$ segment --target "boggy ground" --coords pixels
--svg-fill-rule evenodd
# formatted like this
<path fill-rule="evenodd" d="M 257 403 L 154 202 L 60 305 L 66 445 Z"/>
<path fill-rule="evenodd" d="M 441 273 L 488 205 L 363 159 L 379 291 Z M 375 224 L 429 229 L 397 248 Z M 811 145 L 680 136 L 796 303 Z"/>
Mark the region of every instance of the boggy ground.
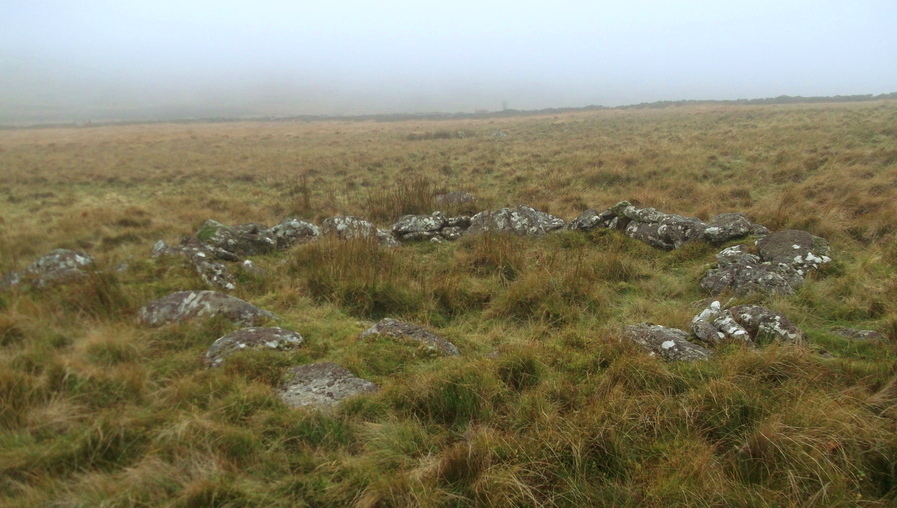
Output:
<path fill-rule="evenodd" d="M 655 110 L 611 110 L 543 117 L 467 121 L 163 124 L 0 131 L 0 274 L 20 269 L 55 247 L 83 249 L 95 256 L 100 271 L 81 283 L 40 290 L 17 289 L 0 294 L 0 494 L 10 506 L 467 506 L 774 506 L 891 505 L 897 501 L 897 393 L 881 390 L 897 372 L 897 257 L 893 247 L 897 238 L 897 102 L 855 104 L 675 108 Z M 135 324 L 137 307 L 179 289 L 207 289 L 185 260 L 149 257 L 153 242 L 193 234 L 204 220 L 274 225 L 290 214 L 316 223 L 333 214 L 354 214 L 388 227 L 402 213 L 477 211 L 524 203 L 570 220 L 585 208 L 604 209 L 622 199 L 705 220 L 720 212 L 740 211 L 773 230 L 803 229 L 830 242 L 834 261 L 813 273 L 794 296 L 722 298 L 724 304 L 756 303 L 785 314 L 807 333 L 807 347 L 722 345 L 710 361 L 667 364 L 620 340 L 622 326 L 645 321 L 684 329 L 708 302 L 698 283 L 721 247 L 695 242 L 671 252 L 657 250 L 614 231 L 563 232 L 536 239 L 486 235 L 444 244 L 420 243 L 389 249 L 365 242 L 318 241 L 251 259 L 267 274 L 239 273 L 234 295 L 279 314 L 282 327 L 300 332 L 306 341 L 293 351 L 257 351 L 233 355 L 219 369 L 206 369 L 202 356 L 215 339 L 236 328 L 222 319 L 150 329 Z M 288 409 L 274 393 L 288 366 L 331 360 L 382 386 L 379 392 L 346 401 L 334 412 Z M 459 347 L 461 356 L 445 357 L 386 338 L 358 341 L 370 322 L 387 316 L 425 324 Z M 830 331 L 837 326 L 881 330 L 887 340 L 874 342 L 844 338 Z M 439 206 L 433 195 L 463 189 L 480 198 L 476 205 Z"/>

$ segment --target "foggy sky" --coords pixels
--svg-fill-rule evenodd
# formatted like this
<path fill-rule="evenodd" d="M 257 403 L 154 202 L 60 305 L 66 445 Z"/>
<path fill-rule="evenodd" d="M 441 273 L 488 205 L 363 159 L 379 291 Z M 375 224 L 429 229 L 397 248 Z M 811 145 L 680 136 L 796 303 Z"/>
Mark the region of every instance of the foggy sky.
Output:
<path fill-rule="evenodd" d="M 762 0 L 746 2 L 700 1 L 442 0 L 438 2 L 395 0 L 208 1 L 204 0 L 10 0 L 0 4 L 0 122 L 180 118 L 196 116 L 399 113 L 514 109 L 600 105 L 610 106 L 663 100 L 760 98 L 784 95 L 816 96 L 897 92 L 897 3 L 893 0 L 816 1 Z"/>

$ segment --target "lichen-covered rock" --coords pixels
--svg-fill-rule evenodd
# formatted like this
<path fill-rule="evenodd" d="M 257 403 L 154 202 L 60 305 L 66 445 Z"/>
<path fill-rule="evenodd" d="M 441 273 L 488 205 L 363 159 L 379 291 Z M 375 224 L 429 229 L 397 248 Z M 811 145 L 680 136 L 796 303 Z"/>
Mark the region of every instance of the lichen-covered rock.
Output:
<path fill-rule="evenodd" d="M 838 326 L 831 329 L 831 333 L 854 340 L 877 342 L 882 342 L 886 340 L 885 335 L 880 332 L 873 330 L 865 330 L 842 327 Z"/>
<path fill-rule="evenodd" d="M 323 409 L 331 408 L 336 406 L 345 399 L 359 394 L 375 392 L 380 389 L 377 385 L 369 381 L 356 377 L 349 371 L 343 367 L 331 362 L 323 362 L 314 364 L 304 365 L 291 368 L 288 372 L 289 379 L 282 387 L 279 394 L 284 403 L 291 407 L 307 407 Z"/>
<path fill-rule="evenodd" d="M 402 217 L 393 225 L 392 230 L 395 235 L 400 239 L 406 235 L 418 233 L 438 233 L 446 224 L 446 219 L 441 212 L 436 211 L 429 215 L 406 215 Z"/>
<path fill-rule="evenodd" d="M 750 265 L 758 265 L 762 263 L 759 256 L 750 253 L 744 244 L 729 247 L 719 252 L 716 256 L 718 267 L 723 268 L 733 265 L 739 264 Z"/>
<path fill-rule="evenodd" d="M 322 224 L 321 233 L 324 235 L 334 235 L 339 238 L 344 239 L 375 239 L 380 245 L 389 247 L 398 246 L 399 244 L 395 237 L 389 233 L 378 229 L 371 223 L 365 220 L 351 216 L 335 216 L 325 219 Z"/>
<path fill-rule="evenodd" d="M 631 219 L 624 232 L 632 238 L 639 240 L 653 247 L 668 250 L 678 249 L 687 242 L 700 236 L 705 225 L 699 220 L 667 213 L 662 219 L 652 222 L 643 222 Z"/>
<path fill-rule="evenodd" d="M 222 316 L 233 322 L 248 326 L 270 319 L 279 319 L 275 314 L 255 306 L 241 299 L 213 291 L 179 291 L 148 303 L 138 311 L 138 320 L 143 324 L 149 326 L 160 326 L 167 323 L 180 322 L 201 318 L 209 318 L 215 316 Z"/>
<path fill-rule="evenodd" d="M 652 356 L 659 356 L 668 361 L 687 361 L 706 360 L 711 356 L 711 352 L 703 347 L 688 341 L 689 334 L 681 330 L 646 323 L 624 327 L 623 333 L 624 337 L 645 349 Z"/>
<path fill-rule="evenodd" d="M 692 331 L 701 340 L 709 344 L 713 344 L 725 340 L 734 340 L 743 342 L 747 342 L 753 345 L 749 332 L 737 322 L 733 318 L 727 310 L 721 308 L 720 302 L 714 300 L 709 307 L 693 318 L 692 323 Z"/>
<path fill-rule="evenodd" d="M 67 249 L 56 249 L 37 259 L 23 271 L 6 274 L 0 281 L 0 288 L 9 288 L 27 282 L 35 287 L 42 288 L 72 282 L 86 277 L 88 273 L 85 269 L 92 267 L 95 260 L 87 253 L 83 251 L 75 251 Z"/>
<path fill-rule="evenodd" d="M 264 254 L 274 251 L 278 245 L 274 233 L 264 225 L 253 223 L 249 223 L 230 227 L 213 220 L 206 220 L 202 225 L 196 235 L 201 241 L 241 256 Z"/>
<path fill-rule="evenodd" d="M 795 290 L 803 284 L 803 279 L 796 270 L 786 265 L 774 265 L 770 263 L 751 264 L 743 263 L 736 263 L 717 269 L 710 269 L 700 283 L 701 287 L 711 295 L 720 295 L 727 291 L 731 292 L 733 295 L 742 296 L 752 293 L 790 295 L 794 294 Z"/>
<path fill-rule="evenodd" d="M 712 344 L 725 340 L 734 340 L 755 346 L 770 342 L 799 343 L 803 342 L 803 333 L 785 316 L 764 307 L 753 305 L 742 305 L 727 309 L 721 308 L 719 301 L 713 301 L 710 306 L 693 318 L 692 324 L 693 333 L 704 342 Z"/>
<path fill-rule="evenodd" d="M 223 259 L 229 261 L 239 261 L 239 256 L 223 249 L 209 245 L 194 237 L 186 237 L 175 247 L 171 247 L 163 240 L 159 240 L 153 247 L 152 254 L 154 258 L 168 255 L 173 256 L 182 256 L 189 260 L 205 283 L 222 290 L 231 290 L 235 288 L 235 279 L 226 266 L 214 259 Z"/>
<path fill-rule="evenodd" d="M 250 327 L 228 333 L 215 341 L 205 354 L 204 361 L 207 367 L 217 367 L 221 365 L 224 359 L 235 353 L 249 349 L 287 349 L 297 347 L 303 343 L 303 337 L 295 332 L 277 327 Z"/>
<path fill-rule="evenodd" d="M 459 351 L 455 345 L 448 341 L 432 333 L 417 325 L 389 318 L 385 318 L 368 329 L 361 334 L 360 339 L 363 339 L 373 335 L 385 335 L 397 338 L 403 338 L 412 340 L 418 342 L 427 347 L 448 355 L 459 355 Z"/>
<path fill-rule="evenodd" d="M 809 270 L 817 268 L 821 265 L 830 262 L 830 247 L 824 239 L 814 236 L 807 232 L 796 230 L 786 230 L 772 233 L 756 241 L 761 260 L 775 264 L 786 264 L 796 269 L 801 276 Z"/>
<path fill-rule="evenodd" d="M 548 213 L 540 211 L 528 206 L 520 205 L 514 208 L 505 208 L 493 211 L 485 211 L 478 213 L 471 218 L 471 225 L 464 234 L 468 235 L 488 233 L 506 233 L 524 236 L 540 236 L 552 231 L 558 230 L 564 227 L 565 223 L 562 219 Z"/>
<path fill-rule="evenodd" d="M 449 241 L 453 241 L 458 239 L 462 237 L 465 231 L 463 228 L 455 226 L 447 226 L 440 231 L 440 236 L 444 239 Z"/>
<path fill-rule="evenodd" d="M 311 223 L 294 218 L 287 218 L 270 229 L 275 239 L 278 249 L 285 249 L 297 244 L 301 244 L 306 243 L 320 236 L 321 232 L 319 227 Z"/>
<path fill-rule="evenodd" d="M 752 340 L 758 345 L 773 341 L 794 344 L 800 344 L 804 342 L 804 334 L 791 320 L 779 313 L 758 305 L 739 305 L 728 310 L 732 318 L 750 334 Z"/>
<path fill-rule="evenodd" d="M 610 211 L 599 212 L 593 209 L 587 209 L 569 223 L 566 227 L 570 230 L 579 231 L 590 231 L 601 228 L 609 228 L 611 223 L 616 216 Z"/>
<path fill-rule="evenodd" d="M 769 231 L 764 227 L 751 223 L 743 213 L 727 213 L 718 215 L 708 224 L 696 218 L 663 212 L 651 207 L 640 208 L 627 201 L 621 201 L 600 214 L 595 210 L 587 210 L 571 222 L 568 228 L 574 230 L 588 231 L 598 228 L 609 228 L 623 231 L 629 236 L 654 247 L 667 250 L 678 249 L 687 242 L 694 240 L 701 240 L 713 243 L 722 243 L 751 234 L 762 234 Z"/>
<path fill-rule="evenodd" d="M 718 244 L 727 242 L 753 234 L 757 235 L 769 233 L 765 227 L 752 223 L 744 213 L 724 213 L 716 216 L 706 225 L 701 233 L 701 239 L 710 243 L 714 243 Z"/>

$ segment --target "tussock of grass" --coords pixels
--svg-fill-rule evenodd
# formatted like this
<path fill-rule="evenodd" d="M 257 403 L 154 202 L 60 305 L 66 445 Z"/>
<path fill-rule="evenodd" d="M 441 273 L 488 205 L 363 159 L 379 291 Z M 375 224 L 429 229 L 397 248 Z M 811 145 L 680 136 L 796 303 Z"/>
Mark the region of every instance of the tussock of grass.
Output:
<path fill-rule="evenodd" d="M 12 506 L 803 506 L 893 505 L 897 499 L 897 413 L 892 383 L 897 371 L 897 256 L 894 252 L 895 106 L 894 102 L 737 108 L 700 106 L 653 110 L 617 110 L 477 122 L 311 123 L 157 125 L 2 131 L 0 158 L 0 273 L 21 269 L 56 246 L 86 249 L 97 258 L 97 270 L 79 283 L 42 290 L 21 288 L 0 293 L 0 504 Z M 149 259 L 152 243 L 191 234 L 206 219 L 274 224 L 290 214 L 316 221 L 335 214 L 363 216 L 387 229 L 401 214 L 435 212 L 434 195 L 457 190 L 473 192 L 478 202 L 441 208 L 448 215 L 525 203 L 570 219 L 587 208 L 602 210 L 623 199 L 706 220 L 719 213 L 739 211 L 774 230 L 798 227 L 829 240 L 835 261 L 812 274 L 795 296 L 722 298 L 727 305 L 754 303 L 784 313 L 807 333 L 808 347 L 721 345 L 709 362 L 670 365 L 622 340 L 621 326 L 642 321 L 689 329 L 691 318 L 710 302 L 697 284 L 721 247 L 694 242 L 672 252 L 657 251 L 617 231 L 561 232 L 538 238 L 486 234 L 439 245 L 424 242 L 388 249 L 371 242 L 324 239 L 251 260 L 268 273 L 262 277 L 234 268 L 238 296 L 282 315 L 280 326 L 300 332 L 306 341 L 294 351 L 243 351 L 210 370 L 201 361 L 209 345 L 237 327 L 223 318 L 144 329 L 133 321 L 137 307 L 171 292 L 205 287 L 190 265 L 180 258 Z M 333 411 L 289 410 L 275 394 L 286 366 L 331 360 L 382 386 L 379 392 L 348 400 Z M 423 323 L 460 347 L 461 357 L 438 356 L 410 341 L 357 337 L 382 316 Z M 833 334 L 833 326 L 878 329 L 887 339 L 864 343 Z M 472 134 L 507 130 L 504 139 Z M 450 139 L 435 133 L 469 133 Z M 408 133 L 429 133 L 409 142 Z"/>

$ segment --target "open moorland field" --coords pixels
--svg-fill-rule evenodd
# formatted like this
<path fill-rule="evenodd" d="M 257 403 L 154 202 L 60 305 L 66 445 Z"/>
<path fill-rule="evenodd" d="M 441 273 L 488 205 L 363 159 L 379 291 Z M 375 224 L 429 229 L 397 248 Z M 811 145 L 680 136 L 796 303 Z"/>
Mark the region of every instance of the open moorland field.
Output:
<path fill-rule="evenodd" d="M 613 110 L 497 119 L 383 122 L 348 121 L 130 125 L 0 131 L 0 275 L 22 270 L 57 247 L 85 251 L 96 260 L 78 277 L 44 285 L 34 270 L 0 293 L 0 505 L 32 506 L 895 506 L 897 494 L 897 248 L 897 101 L 869 103 Z M 605 210 L 621 201 L 707 221 L 724 212 L 740 212 L 773 232 L 796 228 L 828 241 L 831 261 L 805 272 L 803 284 L 791 292 L 707 292 L 700 283 L 723 247 L 745 244 L 747 254 L 758 253 L 754 235 L 717 243 L 696 239 L 671 250 L 653 247 L 617 229 L 563 230 L 534 237 L 487 233 L 445 242 L 408 242 L 392 248 L 372 240 L 326 237 L 221 263 L 233 277 L 228 293 L 276 314 L 255 323 L 295 331 L 304 339 L 298 347 L 247 348 L 208 368 L 203 358 L 216 339 L 244 326 L 221 316 L 150 326 L 138 320 L 140 307 L 179 290 L 221 290 L 193 269 L 197 254 L 151 256 L 158 239 L 174 246 L 187 234 L 213 241 L 207 218 L 229 225 L 259 223 L 270 227 L 291 216 L 319 226 L 330 216 L 354 214 L 388 231 L 401 216 L 437 211 L 454 216 L 524 204 L 570 221 L 586 209 Z M 669 361 L 629 340 L 624 327 L 646 322 L 692 332 L 692 319 L 716 299 L 724 309 L 750 303 L 781 313 L 802 330 L 803 340 L 710 341 L 706 361 Z M 279 395 L 294 366 L 332 361 L 380 387 L 327 408 L 289 407 Z M 420 325 L 457 346 L 459 356 L 408 338 L 360 334 L 385 316 Z M 475 203 L 441 203 L 435 195 L 464 190 L 477 197 Z M 876 338 L 846 337 L 837 327 L 881 332 Z"/>

